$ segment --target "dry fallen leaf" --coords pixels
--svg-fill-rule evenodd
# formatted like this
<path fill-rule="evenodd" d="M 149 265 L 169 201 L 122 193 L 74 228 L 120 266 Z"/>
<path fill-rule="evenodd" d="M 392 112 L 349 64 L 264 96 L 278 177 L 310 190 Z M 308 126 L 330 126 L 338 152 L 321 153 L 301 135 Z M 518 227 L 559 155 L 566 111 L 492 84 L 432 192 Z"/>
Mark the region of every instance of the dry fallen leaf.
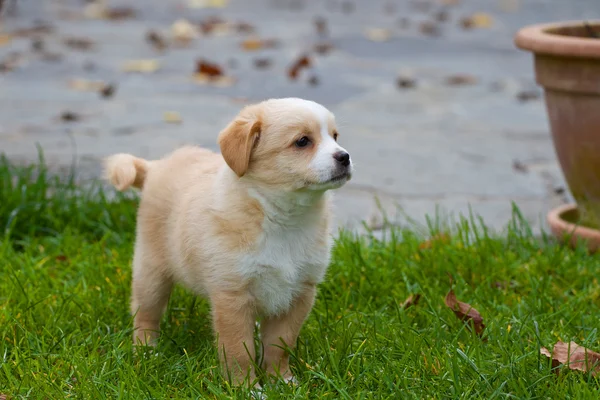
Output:
<path fill-rule="evenodd" d="M 235 24 L 235 29 L 238 33 L 245 34 L 251 34 L 255 32 L 256 28 L 252 25 L 248 23 L 244 22 L 239 22 Z"/>
<path fill-rule="evenodd" d="M 307 80 L 308 84 L 312 86 L 316 86 L 319 85 L 320 81 L 318 77 L 315 75 L 312 76 Z"/>
<path fill-rule="evenodd" d="M 328 42 L 321 42 L 314 45 L 313 50 L 318 54 L 325 55 L 329 53 L 334 49 L 334 45 L 332 43 Z"/>
<path fill-rule="evenodd" d="M 218 65 L 207 61 L 203 59 L 196 61 L 196 67 L 194 77 L 194 81 L 199 84 L 209 84 L 214 86 L 225 87 L 232 86 L 235 82 L 235 78 L 225 75 L 222 68 Z"/>
<path fill-rule="evenodd" d="M 202 59 L 196 62 L 196 67 L 195 74 L 203 74 L 209 77 L 215 77 L 224 76 L 222 68 L 218 65 Z"/>
<path fill-rule="evenodd" d="M 122 20 L 135 18 L 137 12 L 133 8 L 127 7 L 115 7 L 111 8 L 107 8 L 105 11 L 105 18 L 111 20 Z"/>
<path fill-rule="evenodd" d="M 424 21 L 419 24 L 419 31 L 425 35 L 432 36 L 440 36 L 441 34 L 441 30 L 437 24 L 431 21 Z"/>
<path fill-rule="evenodd" d="M 132 60 L 126 61 L 123 65 L 122 70 L 125 72 L 153 73 L 160 69 L 160 65 L 158 61 L 159 60 L 149 59 L 143 60 Z"/>
<path fill-rule="evenodd" d="M 445 79 L 445 83 L 448 85 L 453 86 L 461 86 L 472 85 L 477 83 L 477 78 L 471 75 L 465 74 L 456 74 L 450 76 Z"/>
<path fill-rule="evenodd" d="M 522 162 L 518 160 L 514 159 L 516 160 L 513 160 L 512 168 L 516 171 L 522 173 L 527 173 L 528 171 L 528 166 Z"/>
<path fill-rule="evenodd" d="M 222 35 L 230 33 L 234 27 L 232 23 L 228 22 L 217 16 L 210 16 L 199 22 L 198 25 L 201 32 L 205 35 Z M 235 27 L 238 29 L 240 27 Z"/>
<path fill-rule="evenodd" d="M 468 323 L 472 321 L 476 333 L 481 336 L 485 328 L 482 317 L 479 312 L 470 305 L 470 304 L 458 301 L 455 294 L 452 288 L 448 293 L 445 299 L 445 303 L 454 313 L 461 321 Z"/>
<path fill-rule="evenodd" d="M 158 31 L 152 30 L 146 34 L 146 39 L 149 44 L 153 46 L 156 50 L 160 51 L 164 51 L 168 46 L 168 44 L 166 40 Z"/>
<path fill-rule="evenodd" d="M 105 3 L 100 1 L 92 1 L 85 6 L 84 13 L 84 17 L 91 19 L 105 19 L 109 20 L 118 21 L 135 18 L 137 13 L 133 8 L 129 7 L 107 7 Z"/>
<path fill-rule="evenodd" d="M 553 367 L 557 367 L 561 364 L 565 364 L 570 370 L 577 370 L 585 372 L 591 372 L 593 376 L 600 372 L 600 353 L 595 352 L 577 344 L 576 342 L 565 343 L 559 340 L 554 346 L 552 353 L 545 348 L 544 347 L 540 348 L 540 353 L 545 356 L 552 359 Z"/>
<path fill-rule="evenodd" d="M 540 93 L 536 91 L 532 90 L 524 90 L 517 93 L 517 99 L 521 102 L 526 102 L 539 99 L 540 97 Z"/>
<path fill-rule="evenodd" d="M 434 14 L 434 19 L 439 22 L 444 22 L 448 21 L 449 17 L 449 13 L 448 11 L 444 9 L 439 11 Z"/>
<path fill-rule="evenodd" d="M 275 48 L 278 44 L 277 40 L 273 39 L 261 39 L 256 37 L 252 37 L 242 41 L 241 44 L 242 49 L 248 51 L 254 51 L 262 49 Z"/>
<path fill-rule="evenodd" d="M 164 121 L 168 123 L 179 124 L 183 121 L 181 116 L 178 112 L 172 111 L 168 111 L 163 114 L 163 117 Z"/>
<path fill-rule="evenodd" d="M 268 58 L 258 58 L 254 60 L 254 66 L 258 69 L 266 69 L 271 67 L 272 65 L 272 60 Z"/>
<path fill-rule="evenodd" d="M 7 34 L 0 34 L 0 46 L 4 46 L 10 43 L 12 39 L 12 36 Z"/>
<path fill-rule="evenodd" d="M 297 79 L 302 69 L 308 68 L 312 65 L 312 61 L 307 55 L 303 55 L 297 59 L 290 67 L 288 70 L 288 75 L 290 79 L 295 80 Z"/>
<path fill-rule="evenodd" d="M 81 119 L 80 115 L 70 111 L 66 111 L 62 113 L 61 112 L 60 118 L 62 121 L 69 122 L 75 122 L 80 120 Z"/>
<path fill-rule="evenodd" d="M 99 92 L 102 98 L 111 98 L 114 94 L 116 90 L 116 86 L 112 84 L 106 84 L 108 85 L 104 85 L 104 86 Z"/>
<path fill-rule="evenodd" d="M 63 262 L 64 262 L 68 260 L 68 257 L 64 255 L 58 255 L 55 257 L 56 261 Z"/>
<path fill-rule="evenodd" d="M 450 241 L 450 237 L 448 234 L 444 233 L 440 233 L 440 234 L 433 235 L 429 240 L 423 242 L 419 244 L 419 249 L 423 250 L 424 249 L 429 249 L 433 247 L 434 245 L 438 243 L 443 244 L 447 243 Z"/>
<path fill-rule="evenodd" d="M 327 36 L 329 32 L 328 29 L 327 20 L 322 17 L 318 17 L 314 19 L 314 24 L 318 35 L 323 36 Z"/>
<path fill-rule="evenodd" d="M 69 47 L 76 50 L 85 51 L 91 50 L 95 45 L 93 40 L 87 38 L 77 37 L 69 37 L 64 40 L 64 44 Z"/>
<path fill-rule="evenodd" d="M 479 12 L 467 17 L 463 18 L 460 23 L 464 29 L 481 28 L 490 28 L 493 24 L 493 19 L 491 15 L 486 13 Z"/>
<path fill-rule="evenodd" d="M 91 91 L 93 92 L 102 90 L 106 84 L 102 81 L 96 81 L 84 79 L 77 79 L 73 79 L 69 81 L 69 87 L 74 90 L 81 91 Z"/>
<path fill-rule="evenodd" d="M 227 0 L 189 0 L 187 5 L 191 8 L 222 8 L 226 6 L 227 4 Z"/>
<path fill-rule="evenodd" d="M 366 38 L 369 40 L 376 42 L 382 42 L 387 41 L 391 38 L 392 34 L 391 30 L 390 29 L 380 28 L 367 28 L 364 32 Z"/>
<path fill-rule="evenodd" d="M 418 303 L 421 297 L 421 294 L 412 294 L 403 302 L 402 307 L 402 308 L 406 309 L 412 306 L 416 306 Z"/>
<path fill-rule="evenodd" d="M 180 19 L 175 21 L 171 27 L 171 34 L 174 40 L 183 43 L 188 43 L 197 37 L 198 33 L 196 27 L 188 21 L 184 19 Z"/>

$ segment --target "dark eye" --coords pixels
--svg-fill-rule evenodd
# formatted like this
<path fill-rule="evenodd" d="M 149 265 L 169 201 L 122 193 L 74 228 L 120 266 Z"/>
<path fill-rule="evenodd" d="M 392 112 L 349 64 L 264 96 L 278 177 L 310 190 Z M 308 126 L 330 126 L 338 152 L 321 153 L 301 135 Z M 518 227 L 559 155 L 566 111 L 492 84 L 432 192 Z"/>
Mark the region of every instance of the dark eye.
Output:
<path fill-rule="evenodd" d="M 306 147 L 309 143 L 310 145 L 310 140 L 308 137 L 304 136 L 303 136 L 295 142 L 296 147 L 303 148 L 301 147 Z"/>
<path fill-rule="evenodd" d="M 336 132 L 334 132 L 333 135 L 334 140 L 337 141 L 338 137 L 338 133 Z"/>

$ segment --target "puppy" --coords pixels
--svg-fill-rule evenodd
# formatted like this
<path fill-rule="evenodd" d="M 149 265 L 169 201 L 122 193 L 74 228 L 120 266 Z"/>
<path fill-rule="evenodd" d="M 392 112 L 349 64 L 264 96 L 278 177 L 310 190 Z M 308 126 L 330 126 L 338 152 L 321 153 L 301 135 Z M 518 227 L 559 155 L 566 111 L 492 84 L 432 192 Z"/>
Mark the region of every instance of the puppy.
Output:
<path fill-rule="evenodd" d="M 245 107 L 239 114 L 218 136 L 221 155 L 196 147 L 184 147 L 159 160 L 147 161 L 128 154 L 118 154 L 105 159 L 105 176 L 120 191 L 132 186 L 142 190 L 138 213 L 133 269 L 131 310 L 134 315 L 134 343 L 154 345 L 158 334 L 159 323 L 174 284 L 181 284 L 210 301 L 220 360 L 225 372 L 238 384 L 255 378 L 253 332 L 257 318 L 261 318 L 262 367 L 270 374 L 292 379 L 286 348 L 293 348 L 301 328 L 314 303 L 317 285 L 323 280 L 330 258 L 330 189 L 339 188 L 351 178 L 353 168 L 349 153 L 338 144 L 339 136 L 333 114 L 319 103 L 295 98 L 273 99 Z"/>

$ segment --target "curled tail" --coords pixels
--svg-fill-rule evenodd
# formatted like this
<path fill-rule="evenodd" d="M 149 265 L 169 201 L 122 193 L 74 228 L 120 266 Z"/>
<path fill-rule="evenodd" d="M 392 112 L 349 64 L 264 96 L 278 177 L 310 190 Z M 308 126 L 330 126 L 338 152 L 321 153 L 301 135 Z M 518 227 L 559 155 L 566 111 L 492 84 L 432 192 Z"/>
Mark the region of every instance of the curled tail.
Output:
<path fill-rule="evenodd" d="M 150 166 L 150 162 L 141 158 L 128 154 L 121 153 L 109 157 L 104 160 L 104 176 L 117 190 L 122 191 L 126 190 L 131 186 L 142 189 Z"/>

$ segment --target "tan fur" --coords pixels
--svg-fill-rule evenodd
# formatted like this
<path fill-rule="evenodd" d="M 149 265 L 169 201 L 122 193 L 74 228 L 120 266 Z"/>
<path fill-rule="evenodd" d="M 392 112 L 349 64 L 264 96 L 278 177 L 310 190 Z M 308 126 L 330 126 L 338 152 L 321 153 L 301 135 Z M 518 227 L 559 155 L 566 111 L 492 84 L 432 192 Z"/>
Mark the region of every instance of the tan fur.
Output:
<path fill-rule="evenodd" d="M 272 100 L 245 108 L 220 134 L 218 140 L 223 156 L 195 146 L 183 147 L 159 160 L 148 161 L 126 154 L 111 155 L 105 162 L 106 178 L 120 191 L 132 186 L 143 188 L 138 214 L 133 268 L 131 311 L 134 315 L 134 343 L 153 345 L 157 339 L 161 317 L 166 307 L 173 285 L 179 283 L 210 300 L 219 354 L 225 372 L 237 383 L 256 377 L 252 366 L 255 360 L 253 333 L 255 319 L 264 317 L 262 330 L 264 354 L 263 364 L 269 373 L 291 378 L 287 352 L 277 349 L 282 343 L 293 348 L 300 329 L 314 302 L 316 286 L 323 278 L 329 259 L 331 240 L 329 233 L 329 197 L 324 189 L 306 189 L 319 184 L 319 172 L 311 168 L 326 131 L 332 136 L 336 126 L 332 115 L 312 102 L 307 106 L 300 100 Z M 311 138 L 311 145 L 300 149 L 293 143 L 304 135 Z M 337 144 L 329 139 L 328 149 Z M 310 113 L 311 107 L 321 114 Z"/>

